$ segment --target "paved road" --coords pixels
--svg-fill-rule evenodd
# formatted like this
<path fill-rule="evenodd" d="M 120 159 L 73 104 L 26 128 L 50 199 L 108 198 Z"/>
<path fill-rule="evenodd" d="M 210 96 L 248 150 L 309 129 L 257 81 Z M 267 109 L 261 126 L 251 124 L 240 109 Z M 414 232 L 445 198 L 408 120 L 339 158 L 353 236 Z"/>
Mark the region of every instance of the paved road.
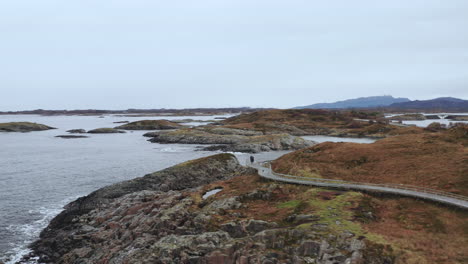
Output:
<path fill-rule="evenodd" d="M 468 197 L 455 194 L 422 187 L 394 184 L 381 184 L 361 183 L 338 180 L 302 177 L 277 173 L 270 169 L 268 162 L 266 166 L 256 163 L 252 164 L 248 164 L 248 166 L 257 169 L 259 175 L 262 177 L 277 181 L 299 184 L 310 185 L 324 187 L 329 187 L 353 190 L 361 190 L 373 192 L 389 193 L 413 197 L 434 201 L 458 207 L 464 209 L 468 209 Z"/>
<path fill-rule="evenodd" d="M 413 127 L 417 125 L 411 124 L 407 124 L 399 123 L 392 121 L 391 121 L 387 124 L 401 127 Z M 371 120 L 367 119 L 353 119 L 356 121 L 366 122 L 370 122 Z M 372 121 L 376 122 L 377 121 L 373 120 Z"/>

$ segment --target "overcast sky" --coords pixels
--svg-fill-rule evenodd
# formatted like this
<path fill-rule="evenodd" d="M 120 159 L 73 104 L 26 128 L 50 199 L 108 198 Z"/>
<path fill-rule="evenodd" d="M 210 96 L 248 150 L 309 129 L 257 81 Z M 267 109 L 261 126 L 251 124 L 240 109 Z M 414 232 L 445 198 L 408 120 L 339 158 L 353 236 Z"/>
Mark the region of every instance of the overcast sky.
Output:
<path fill-rule="evenodd" d="M 450 96 L 468 99 L 468 0 L 397 0 L 387 1 L 365 0 L 282 0 L 170 0 L 88 0 L 1 0 L 0 5 L 0 110 L 47 109 L 88 109 L 223 107 L 243 106 L 284 108 L 372 95 L 390 95 L 415 99 L 427 99 L 442 96 Z"/>

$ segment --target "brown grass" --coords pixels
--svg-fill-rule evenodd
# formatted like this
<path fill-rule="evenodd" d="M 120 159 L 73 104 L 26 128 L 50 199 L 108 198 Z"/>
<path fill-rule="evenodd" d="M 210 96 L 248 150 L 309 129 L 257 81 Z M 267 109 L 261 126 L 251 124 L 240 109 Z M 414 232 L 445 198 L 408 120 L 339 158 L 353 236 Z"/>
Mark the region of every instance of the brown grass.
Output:
<path fill-rule="evenodd" d="M 437 263 L 468 263 L 468 253 L 467 249 L 468 241 L 468 213 L 462 211 L 458 211 L 428 203 L 408 198 L 393 199 L 373 199 L 377 204 L 376 209 L 378 220 L 363 224 L 364 228 L 370 232 L 379 234 L 401 251 L 401 256 L 398 260 L 398 263 L 428 264 Z"/>
<path fill-rule="evenodd" d="M 372 144 L 342 143 L 335 143 L 327 142 L 288 154 L 273 162 L 273 169 L 279 172 L 297 175 L 307 176 L 309 172 L 324 178 L 341 179 L 360 182 L 406 184 L 428 187 L 460 194 L 468 195 L 468 150 L 466 146 L 466 135 L 459 131 L 450 130 L 445 132 L 395 136 L 380 140 Z"/>
<path fill-rule="evenodd" d="M 386 120 L 382 118 L 382 114 L 374 112 L 339 111 L 310 109 L 290 109 L 288 110 L 269 110 L 240 115 L 224 120 L 223 123 L 225 127 L 241 129 L 247 129 L 261 131 L 265 133 L 270 133 L 289 132 L 299 134 L 301 133 L 293 129 L 299 129 L 303 131 L 303 134 L 329 134 L 348 135 L 359 137 L 365 136 L 384 137 L 388 135 L 396 135 L 412 133 L 420 133 L 423 129 L 415 127 L 402 127 L 386 124 Z M 361 121 L 357 121 L 353 119 L 368 119 L 372 122 Z"/>

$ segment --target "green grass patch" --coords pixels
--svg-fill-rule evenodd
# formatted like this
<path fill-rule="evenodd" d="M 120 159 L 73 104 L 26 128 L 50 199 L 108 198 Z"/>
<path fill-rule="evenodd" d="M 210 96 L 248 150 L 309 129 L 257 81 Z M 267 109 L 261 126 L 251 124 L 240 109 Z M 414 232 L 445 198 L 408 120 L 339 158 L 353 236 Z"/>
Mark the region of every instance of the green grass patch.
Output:
<path fill-rule="evenodd" d="M 312 170 L 309 168 L 305 169 L 301 169 L 296 172 L 295 171 L 295 175 L 304 177 L 315 178 L 323 178 L 319 173 L 319 171 L 317 170 Z"/>
<path fill-rule="evenodd" d="M 328 232 L 332 232 L 338 234 L 348 231 L 352 233 L 356 236 L 364 236 L 369 240 L 374 242 L 388 244 L 382 236 L 375 234 L 366 232 L 362 227 L 361 224 L 354 219 L 355 214 L 350 208 L 359 204 L 364 197 L 362 193 L 356 192 L 346 192 L 337 196 L 330 200 L 324 200 L 317 196 L 318 193 L 325 190 L 315 189 L 308 192 L 307 193 L 311 199 L 309 201 L 310 206 L 320 218 L 320 220 L 313 224 L 324 224 L 328 226 Z M 312 224 L 304 224 L 299 227 L 308 228 Z"/>
<path fill-rule="evenodd" d="M 295 208 L 302 202 L 299 200 L 292 200 L 290 201 L 286 201 L 288 202 L 281 203 L 277 205 L 277 208 Z"/>

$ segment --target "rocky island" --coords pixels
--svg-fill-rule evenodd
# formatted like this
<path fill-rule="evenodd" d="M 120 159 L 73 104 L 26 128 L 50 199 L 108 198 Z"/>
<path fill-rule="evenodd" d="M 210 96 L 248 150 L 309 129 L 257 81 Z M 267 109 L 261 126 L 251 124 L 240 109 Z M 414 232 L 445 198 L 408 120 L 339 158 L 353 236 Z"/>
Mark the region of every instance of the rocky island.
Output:
<path fill-rule="evenodd" d="M 86 130 L 84 129 L 73 129 L 65 131 L 68 133 L 81 134 L 86 133 Z"/>
<path fill-rule="evenodd" d="M 10 122 L 8 123 L 0 123 L 0 132 L 22 132 L 41 131 L 45 130 L 56 129 L 55 128 L 45 125 L 36 123 L 28 122 Z"/>
<path fill-rule="evenodd" d="M 88 138 L 88 136 L 80 135 L 56 135 L 58 136 L 54 136 L 58 138 L 69 139 L 73 139 L 84 138 Z"/>
<path fill-rule="evenodd" d="M 220 123 L 192 128 L 186 128 L 170 131 L 147 133 L 143 136 L 151 137 L 150 141 L 155 143 L 202 144 L 212 145 L 201 150 L 216 150 L 238 152 L 256 153 L 265 151 L 284 150 L 296 150 L 310 146 L 314 144 L 297 136 L 312 135 L 324 135 L 340 137 L 358 137 L 381 138 L 398 135 L 422 133 L 422 128 L 406 126 L 399 124 L 392 124 L 389 119 L 385 119 L 381 113 L 372 112 L 340 111 L 305 109 L 291 109 L 287 110 L 268 110 L 245 114 L 224 119 Z"/>
<path fill-rule="evenodd" d="M 112 128 L 99 128 L 91 130 L 90 130 L 86 133 L 97 134 L 101 134 L 118 133 L 125 133 L 127 132 L 118 129 Z"/>
<path fill-rule="evenodd" d="M 119 126 L 115 127 L 116 129 L 133 130 L 160 130 L 177 129 L 183 127 L 183 126 L 178 123 L 173 122 L 166 120 L 140 120 L 142 121 L 138 121 L 129 123 Z"/>
<path fill-rule="evenodd" d="M 217 150 L 237 152 L 257 153 L 262 151 L 283 150 L 295 150 L 310 146 L 315 143 L 298 137 L 287 134 L 276 134 L 264 135 L 260 132 L 246 130 L 222 128 L 210 127 L 203 127 L 205 128 L 183 129 L 167 132 L 153 132 L 147 133 L 143 136 L 151 137 L 150 141 L 156 143 L 168 143 L 191 144 L 205 144 L 214 145 L 202 149 L 205 150 Z"/>
<path fill-rule="evenodd" d="M 265 134 L 286 133 L 297 136 L 310 135 L 324 135 L 342 137 L 359 137 L 382 138 L 395 135 L 419 133 L 423 129 L 415 127 L 407 127 L 399 125 L 391 124 L 389 119 L 384 118 L 383 113 L 368 111 L 341 111 L 308 109 L 290 109 L 286 110 L 269 110 L 240 115 L 229 118 L 222 121 L 222 126 L 227 128 L 244 129 L 259 131 Z"/>

